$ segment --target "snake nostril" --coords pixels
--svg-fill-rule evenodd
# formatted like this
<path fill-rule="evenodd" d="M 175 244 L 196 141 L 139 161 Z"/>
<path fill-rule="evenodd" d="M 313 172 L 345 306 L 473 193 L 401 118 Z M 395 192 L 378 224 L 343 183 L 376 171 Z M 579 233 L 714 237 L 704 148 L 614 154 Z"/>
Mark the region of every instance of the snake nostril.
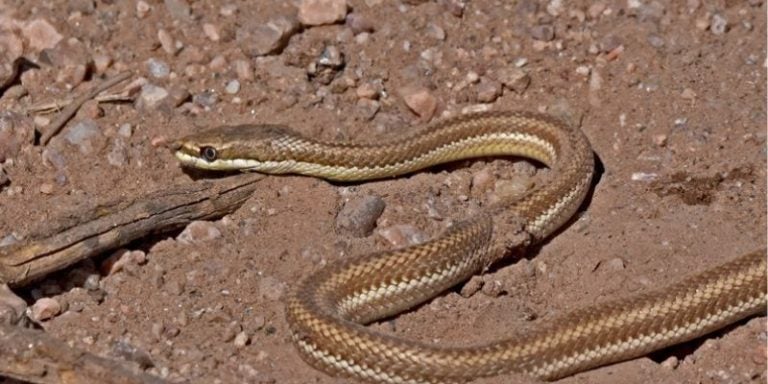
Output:
<path fill-rule="evenodd" d="M 214 162 L 217 158 L 217 150 L 214 148 L 209 146 L 205 146 L 200 148 L 200 156 L 204 159 L 209 162 Z"/>

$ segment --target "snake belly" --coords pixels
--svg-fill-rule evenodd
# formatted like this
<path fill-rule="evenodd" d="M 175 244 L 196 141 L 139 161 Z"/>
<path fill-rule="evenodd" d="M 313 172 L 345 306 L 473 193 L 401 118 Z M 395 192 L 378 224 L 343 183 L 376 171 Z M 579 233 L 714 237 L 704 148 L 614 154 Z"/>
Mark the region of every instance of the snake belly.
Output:
<path fill-rule="evenodd" d="M 306 278 L 287 302 L 286 315 L 295 345 L 305 362 L 328 373 L 379 383 L 459 383 L 482 377 L 519 371 L 542 379 L 555 379 L 590 368 L 647 354 L 651 351 L 698 337 L 748 316 L 766 311 L 766 250 L 752 252 L 660 290 L 571 312 L 528 332 L 478 346 L 444 347 L 403 339 L 364 327 L 368 323 L 400 313 L 428 300 L 487 268 L 505 254 L 505 235 L 496 223 L 500 215 L 518 218 L 531 242 L 541 241 L 571 218 L 583 201 L 593 176 L 593 154 L 588 141 L 581 131 L 544 115 L 515 112 L 491 112 L 465 115 L 432 123 L 413 135 L 390 142 L 370 144 L 324 142 L 311 139 L 279 126 L 265 125 L 233 126 L 202 132 L 176 142 L 176 157 L 186 166 L 208 169 L 237 169 L 279 174 L 294 173 L 341 181 L 366 180 L 403 175 L 441 163 L 476 157 L 508 155 L 532 158 L 551 168 L 551 182 L 538 186 L 521 198 L 491 204 L 483 212 L 453 225 L 441 235 L 425 243 L 402 249 L 375 253 L 333 263 Z"/>

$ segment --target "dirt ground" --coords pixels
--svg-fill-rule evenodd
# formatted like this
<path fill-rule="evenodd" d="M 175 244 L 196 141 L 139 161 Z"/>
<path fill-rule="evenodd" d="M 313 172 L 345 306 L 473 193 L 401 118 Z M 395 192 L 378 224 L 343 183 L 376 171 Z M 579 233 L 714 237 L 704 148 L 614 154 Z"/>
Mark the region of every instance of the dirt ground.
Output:
<path fill-rule="evenodd" d="M 500 267 L 452 291 L 415 310 L 373 327 L 406 337 L 459 346 L 495 339 L 582 306 L 667 285 L 682 276 L 766 245 L 766 5 L 762 0 L 614 1 L 417 1 L 350 0 L 340 20 L 326 26 L 295 22 L 301 2 L 225 1 L 0 0 L 0 48 L 21 42 L 23 56 L 34 63 L 0 96 L 0 166 L 8 180 L 0 183 L 0 245 L 20 241 L 35 228 L 82 204 L 136 195 L 192 181 L 164 145 L 175 138 L 210 127 L 244 123 L 279 123 L 318 138 L 383 141 L 413 131 L 423 122 L 472 110 L 529 110 L 552 114 L 582 126 L 602 164 L 595 186 L 577 219 L 526 259 Z M 291 344 L 284 314 L 284 300 L 301 279 L 331 261 L 420 241 L 436 234 L 505 188 L 518 188 L 541 179 L 529 164 L 515 159 L 484 159 L 441 167 L 396 179 L 348 185 L 296 176 L 264 177 L 256 193 L 236 212 L 221 219 L 131 244 L 135 262 L 109 274 L 108 254 L 16 292 L 31 304 L 45 296 L 66 304 L 62 313 L 37 323 L 50 334 L 88 352 L 130 360 L 169 380 L 202 383 L 343 383 L 304 364 Z M 766 317 L 756 317 L 685 345 L 563 379 L 562 383 L 741 383 L 766 381 Z M 136 101 L 88 103 L 47 146 L 35 145 L 32 128 L 44 129 L 53 116 L 29 112 L 32 105 L 64 99 L 125 69 L 135 73 L 127 92 Z M 381 200 L 386 205 L 371 234 L 357 234 L 340 226 L 346 206 L 365 199 Z M 69 280 L 77 274 L 91 276 L 88 287 L 77 286 Z M 528 382 L 520 377 L 500 377 L 483 383 Z M 321 16 L 331 7 L 319 8 L 304 17 Z M 48 28 L 32 29 L 33 21 L 43 21 Z"/>

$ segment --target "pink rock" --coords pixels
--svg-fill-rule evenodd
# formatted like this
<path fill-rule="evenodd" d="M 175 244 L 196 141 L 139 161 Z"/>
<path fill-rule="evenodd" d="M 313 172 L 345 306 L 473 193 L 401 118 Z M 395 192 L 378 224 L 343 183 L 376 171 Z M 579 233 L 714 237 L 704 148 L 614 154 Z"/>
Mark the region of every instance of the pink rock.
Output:
<path fill-rule="evenodd" d="M 44 19 L 36 19 L 26 24 L 22 29 L 22 33 L 29 42 L 29 47 L 36 51 L 52 48 L 62 40 L 63 36 L 57 32 L 53 26 Z"/>
<path fill-rule="evenodd" d="M 50 298 L 42 298 L 37 300 L 30 309 L 28 315 L 35 321 L 42 321 L 50 319 L 54 317 L 60 313 L 62 309 L 61 304 L 57 300 Z"/>
<path fill-rule="evenodd" d="M 336 23 L 345 19 L 347 12 L 347 5 L 346 0 L 303 0 L 299 6 L 298 13 L 298 18 L 301 23 L 305 25 L 319 25 Z"/>
<path fill-rule="evenodd" d="M 415 113 L 425 120 L 431 119 L 437 108 L 437 100 L 428 89 L 422 87 L 410 86 L 401 88 L 400 93 L 406 105 Z"/>

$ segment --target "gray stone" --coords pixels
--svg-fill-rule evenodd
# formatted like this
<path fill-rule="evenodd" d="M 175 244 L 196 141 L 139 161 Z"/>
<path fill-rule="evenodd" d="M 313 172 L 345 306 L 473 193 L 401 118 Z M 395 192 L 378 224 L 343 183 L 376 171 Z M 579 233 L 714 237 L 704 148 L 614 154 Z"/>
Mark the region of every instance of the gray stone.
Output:
<path fill-rule="evenodd" d="M 186 0 L 163 0 L 166 8 L 173 18 L 178 20 L 185 21 L 191 21 L 191 9 L 189 5 Z"/>
<path fill-rule="evenodd" d="M 158 108 L 166 97 L 168 97 L 169 93 L 165 88 L 151 84 L 145 84 L 142 88 L 139 96 L 137 100 L 137 107 L 140 109 L 145 109 L 150 110 Z"/>
<path fill-rule="evenodd" d="M 348 235 L 359 238 L 369 236 L 372 232 L 376 225 L 376 221 L 383 212 L 386 206 L 385 202 L 379 196 L 373 195 L 369 195 L 354 199 L 347 202 L 337 215 L 336 220 L 336 227 L 339 232 Z"/>
<path fill-rule="evenodd" d="M 168 77 L 170 73 L 170 69 L 167 63 L 161 60 L 155 58 L 151 58 L 146 61 L 146 65 L 149 72 L 152 77 L 157 78 L 164 78 Z"/>
<path fill-rule="evenodd" d="M 252 25 L 254 24 L 247 24 L 239 28 L 236 33 L 236 39 L 244 53 L 252 57 L 276 54 L 280 53 L 288 43 L 290 39 L 299 29 L 300 25 L 295 19 L 288 17 L 278 17 L 264 24 Z"/>
<path fill-rule="evenodd" d="M 536 25 L 531 30 L 531 35 L 535 40 L 544 41 L 552 41 L 555 36 L 554 27 L 551 25 Z"/>
<path fill-rule="evenodd" d="M 85 119 L 78 122 L 65 133 L 64 137 L 69 143 L 78 147 L 81 153 L 86 154 L 92 152 L 94 148 L 95 140 L 99 139 L 102 135 L 101 131 L 96 122 L 90 119 Z"/>

